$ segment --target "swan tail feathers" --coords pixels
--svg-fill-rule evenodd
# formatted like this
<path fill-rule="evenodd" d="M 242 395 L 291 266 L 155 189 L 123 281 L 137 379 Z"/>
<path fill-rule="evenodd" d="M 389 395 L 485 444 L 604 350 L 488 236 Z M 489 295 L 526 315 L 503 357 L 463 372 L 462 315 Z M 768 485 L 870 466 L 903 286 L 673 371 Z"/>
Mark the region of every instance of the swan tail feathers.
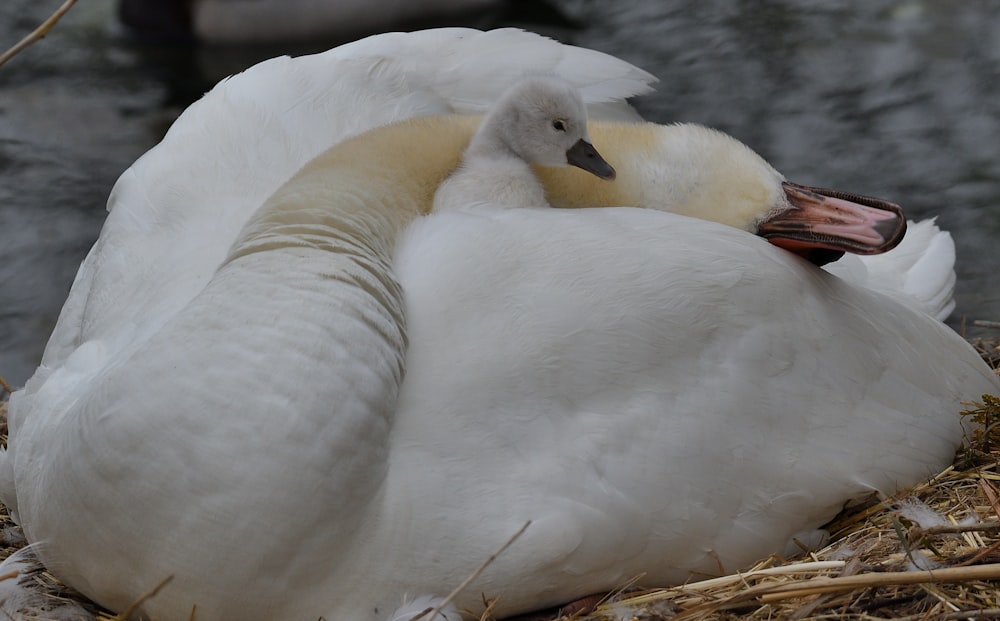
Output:
<path fill-rule="evenodd" d="M 955 307 L 954 294 L 956 275 L 954 270 L 956 254 L 954 241 L 949 233 L 940 229 L 933 218 L 908 224 L 907 234 L 897 248 L 887 254 L 860 257 L 868 271 L 869 287 L 887 294 L 943 321 L 951 314 Z"/>

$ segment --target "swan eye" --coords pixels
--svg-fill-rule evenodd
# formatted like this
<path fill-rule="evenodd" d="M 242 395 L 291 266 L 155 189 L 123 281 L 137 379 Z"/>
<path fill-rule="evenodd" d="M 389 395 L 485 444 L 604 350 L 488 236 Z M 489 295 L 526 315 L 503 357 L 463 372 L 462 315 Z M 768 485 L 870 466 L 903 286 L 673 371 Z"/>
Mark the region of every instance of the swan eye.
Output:
<path fill-rule="evenodd" d="M 559 131 L 566 132 L 566 125 L 565 121 L 561 119 L 556 119 L 552 124 L 553 128 Z"/>

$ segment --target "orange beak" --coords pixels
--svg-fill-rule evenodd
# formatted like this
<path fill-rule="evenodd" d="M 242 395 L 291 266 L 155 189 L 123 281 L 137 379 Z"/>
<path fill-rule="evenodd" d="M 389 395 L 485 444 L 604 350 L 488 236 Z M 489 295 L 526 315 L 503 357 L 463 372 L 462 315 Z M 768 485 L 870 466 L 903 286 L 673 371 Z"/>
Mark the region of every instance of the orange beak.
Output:
<path fill-rule="evenodd" d="M 757 234 L 780 246 L 821 265 L 839 258 L 845 252 L 867 255 L 883 253 L 895 247 L 903 238 L 906 228 L 906 220 L 899 205 L 881 199 L 785 182 L 783 187 L 791 205 L 790 209 L 769 218 L 758 226 Z"/>

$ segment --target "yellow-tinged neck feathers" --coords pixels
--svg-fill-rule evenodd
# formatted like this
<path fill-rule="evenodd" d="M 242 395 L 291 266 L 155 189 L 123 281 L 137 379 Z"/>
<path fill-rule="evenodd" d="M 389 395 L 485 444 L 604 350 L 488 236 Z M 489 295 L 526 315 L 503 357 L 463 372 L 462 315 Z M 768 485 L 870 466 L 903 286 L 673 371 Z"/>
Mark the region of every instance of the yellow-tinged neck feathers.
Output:
<path fill-rule="evenodd" d="M 350 247 L 364 245 L 354 250 L 390 256 L 397 235 L 414 217 L 429 212 L 437 186 L 451 173 L 479 124 L 480 117 L 448 116 L 414 119 L 373 130 L 337 145 L 313 160 L 281 187 L 249 221 L 228 260 L 276 247 L 307 246 L 338 252 L 351 252 Z M 782 205 L 781 175 L 743 144 L 722 133 L 699 126 L 591 122 L 589 131 L 596 147 L 618 171 L 618 179 L 610 183 L 575 168 L 536 168 L 552 206 L 564 208 L 612 206 L 630 206 L 662 210 L 715 221 L 750 231 L 772 210 Z"/>
<path fill-rule="evenodd" d="M 310 162 L 273 194 L 248 222 L 230 255 L 229 261 L 248 254 L 278 247 L 308 246 L 335 252 L 350 252 L 358 243 L 366 247 L 355 250 L 390 256 L 397 236 L 416 216 L 429 212 L 437 186 L 457 166 L 461 154 L 478 124 L 478 119 L 455 116 L 414 119 L 376 129 L 336 145 Z"/>

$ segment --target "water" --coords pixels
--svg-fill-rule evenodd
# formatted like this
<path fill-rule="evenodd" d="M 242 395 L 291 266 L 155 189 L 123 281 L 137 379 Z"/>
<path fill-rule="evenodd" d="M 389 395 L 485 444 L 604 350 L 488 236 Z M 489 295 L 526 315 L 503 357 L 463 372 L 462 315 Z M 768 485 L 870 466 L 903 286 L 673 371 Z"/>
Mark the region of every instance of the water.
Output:
<path fill-rule="evenodd" d="M 1000 47 L 1000 13 L 986 0 L 826 2 L 694 0 L 688 2 L 560 0 L 554 4 L 573 24 L 521 10 L 469 16 L 461 21 L 475 27 L 518 25 L 625 58 L 662 78 L 658 93 L 636 103 L 645 116 L 658 122 L 687 121 L 718 127 L 751 145 L 792 180 L 889 198 L 901 203 L 911 218 L 938 216 L 939 224 L 952 232 L 959 248 L 956 327 L 962 317 L 1000 320 Z M 77 267 L 101 229 L 106 198 L 117 176 L 161 137 L 177 113 L 221 77 L 271 55 L 320 50 L 337 42 L 258 49 L 143 45 L 122 36 L 114 24 L 112 0 L 86 0 L 77 4 L 51 34 L 0 70 L 0 375 L 21 385 L 36 366 Z M 6 0 L 0 7 L 0 47 L 7 48 L 48 16 L 61 0 Z"/>

